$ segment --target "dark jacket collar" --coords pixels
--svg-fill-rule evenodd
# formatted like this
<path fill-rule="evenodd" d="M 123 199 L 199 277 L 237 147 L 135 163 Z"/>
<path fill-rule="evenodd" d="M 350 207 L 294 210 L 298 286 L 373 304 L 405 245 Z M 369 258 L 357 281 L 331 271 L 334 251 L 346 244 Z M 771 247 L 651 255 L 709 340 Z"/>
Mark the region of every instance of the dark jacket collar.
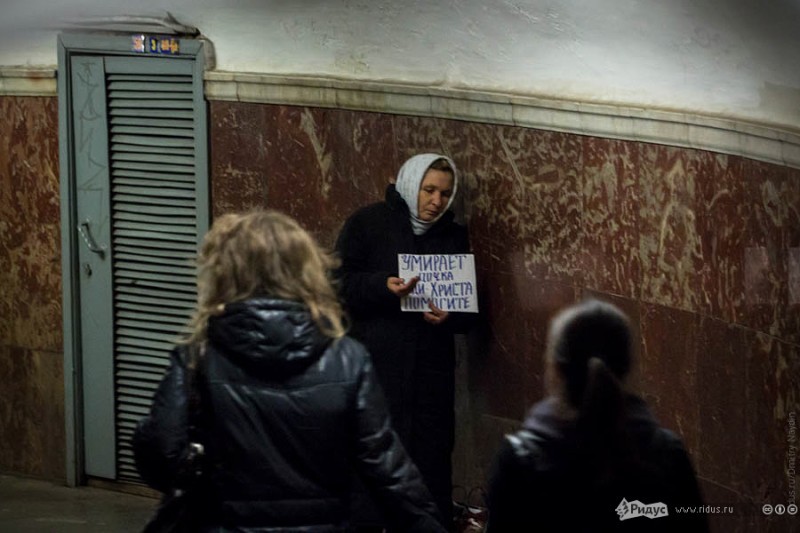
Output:
<path fill-rule="evenodd" d="M 293 372 L 302 370 L 314 362 L 319 358 L 330 339 L 321 333 L 312 319 L 308 309 L 303 303 L 263 297 L 227 304 L 223 314 L 210 318 L 208 326 L 208 338 L 212 344 L 243 365 L 275 372 Z"/>
<path fill-rule="evenodd" d="M 543 441 L 557 443 L 571 438 L 575 429 L 575 422 L 559 416 L 556 399 L 550 397 L 534 405 L 530 410 L 523 424 L 523 428 L 533 433 Z M 625 396 L 624 402 L 625 418 L 625 428 L 632 435 L 636 437 L 644 437 L 651 434 L 658 428 L 658 424 L 644 401 L 637 396 L 630 394 Z"/>

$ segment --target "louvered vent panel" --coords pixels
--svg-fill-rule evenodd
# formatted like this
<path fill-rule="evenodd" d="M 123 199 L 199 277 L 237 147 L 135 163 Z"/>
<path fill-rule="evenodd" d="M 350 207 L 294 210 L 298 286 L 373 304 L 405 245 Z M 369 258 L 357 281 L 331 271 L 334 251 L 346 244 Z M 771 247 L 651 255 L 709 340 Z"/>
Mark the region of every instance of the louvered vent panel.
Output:
<path fill-rule="evenodd" d="M 170 351 L 183 331 L 196 301 L 194 259 L 196 251 L 197 231 L 195 168 L 195 132 L 192 76 L 171 75 L 107 74 L 107 85 L 110 145 L 114 297 L 116 419 L 118 480 L 140 481 L 132 454 L 131 439 L 137 422 L 148 413 L 152 396 L 168 365 Z"/>

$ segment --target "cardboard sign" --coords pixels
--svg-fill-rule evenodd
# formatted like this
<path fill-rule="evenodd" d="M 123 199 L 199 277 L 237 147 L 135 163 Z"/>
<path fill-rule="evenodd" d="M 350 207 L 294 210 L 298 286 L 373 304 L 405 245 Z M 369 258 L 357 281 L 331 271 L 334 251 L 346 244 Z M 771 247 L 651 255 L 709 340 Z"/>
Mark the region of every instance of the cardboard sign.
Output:
<path fill-rule="evenodd" d="M 441 309 L 450 312 L 465 312 L 478 313 L 478 306 L 474 254 L 431 254 L 427 255 L 407 254 L 398 254 L 398 268 L 399 276 L 407 281 L 416 276 L 420 278 L 412 293 L 401 299 L 401 311 L 422 312 L 430 311 L 429 301 Z"/>

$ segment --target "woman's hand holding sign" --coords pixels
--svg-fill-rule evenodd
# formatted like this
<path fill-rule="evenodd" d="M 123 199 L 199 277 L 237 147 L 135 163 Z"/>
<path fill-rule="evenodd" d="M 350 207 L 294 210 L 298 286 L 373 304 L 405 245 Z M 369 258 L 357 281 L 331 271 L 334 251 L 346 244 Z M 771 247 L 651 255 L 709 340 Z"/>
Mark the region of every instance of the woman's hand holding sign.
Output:
<path fill-rule="evenodd" d="M 434 305 L 432 301 L 428 301 L 428 305 L 431 310 L 430 312 L 424 312 L 423 316 L 426 321 L 434 325 L 438 325 L 445 321 L 449 317 L 449 312 L 445 311 Z"/>
<path fill-rule="evenodd" d="M 406 296 L 412 292 L 420 278 L 419 276 L 413 276 L 407 283 L 403 278 L 395 277 L 391 277 L 387 278 L 387 286 L 390 291 L 398 297 L 401 298 Z"/>

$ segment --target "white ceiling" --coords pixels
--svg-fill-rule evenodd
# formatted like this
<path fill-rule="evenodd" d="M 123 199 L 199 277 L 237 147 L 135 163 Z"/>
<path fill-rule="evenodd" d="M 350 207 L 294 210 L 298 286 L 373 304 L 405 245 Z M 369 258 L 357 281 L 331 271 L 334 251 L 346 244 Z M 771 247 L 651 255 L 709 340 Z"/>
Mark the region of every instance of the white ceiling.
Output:
<path fill-rule="evenodd" d="M 99 16 L 134 15 L 162 15 L 166 9 L 180 22 L 197 27 L 215 45 L 217 70 L 329 77 L 340 79 L 399 82 L 552 98 L 560 100 L 617 104 L 723 116 L 800 130 L 800 0 L 574 0 L 570 2 L 545 0 L 164 0 L 160 2 L 120 0 L 0 0 L 0 65 L 54 66 L 57 62 L 55 34 L 69 22 Z"/>

